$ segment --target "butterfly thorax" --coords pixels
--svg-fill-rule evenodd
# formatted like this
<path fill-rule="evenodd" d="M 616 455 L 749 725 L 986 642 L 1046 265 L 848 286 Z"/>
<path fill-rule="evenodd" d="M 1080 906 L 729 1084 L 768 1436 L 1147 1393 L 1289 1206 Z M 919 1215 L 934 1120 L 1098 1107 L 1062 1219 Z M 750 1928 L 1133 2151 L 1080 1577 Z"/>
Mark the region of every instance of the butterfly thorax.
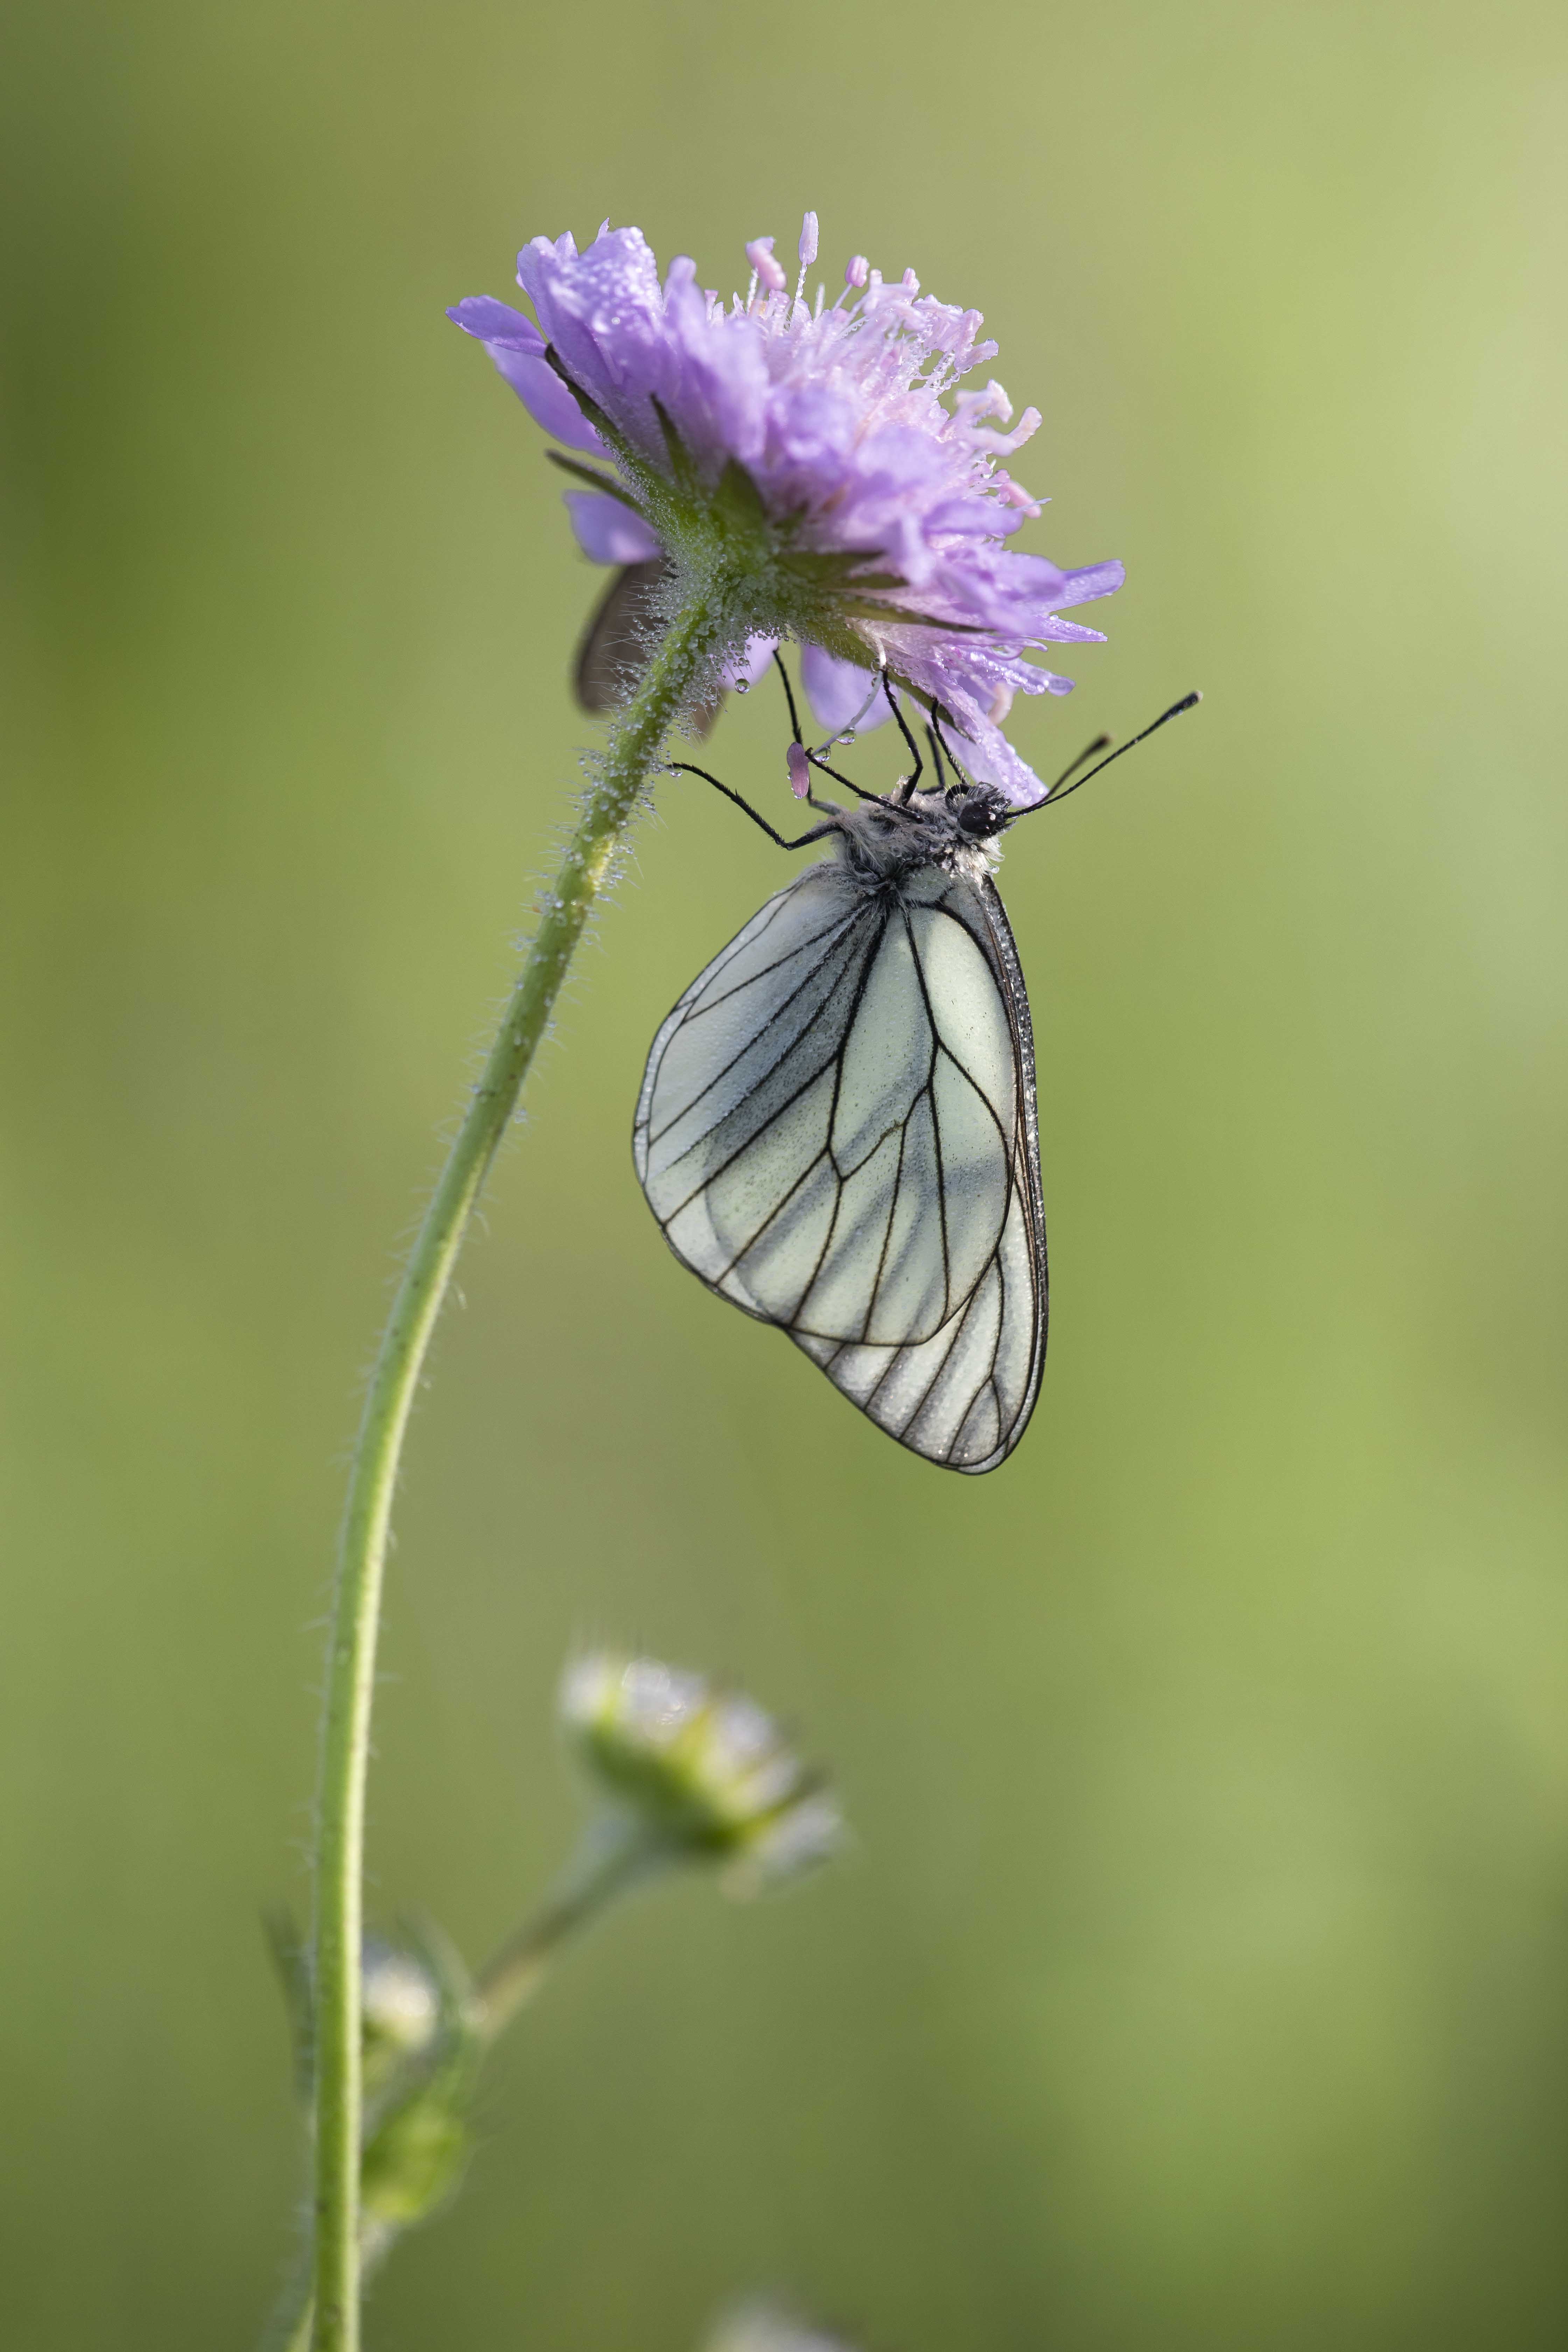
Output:
<path fill-rule="evenodd" d="M 990 801 L 934 792 L 916 793 L 907 803 L 889 799 L 867 800 L 837 812 L 837 852 L 850 878 L 868 894 L 902 887 L 922 870 L 933 868 L 976 883 L 994 871 L 1001 856 L 996 837 L 1001 823 L 994 821 Z"/>

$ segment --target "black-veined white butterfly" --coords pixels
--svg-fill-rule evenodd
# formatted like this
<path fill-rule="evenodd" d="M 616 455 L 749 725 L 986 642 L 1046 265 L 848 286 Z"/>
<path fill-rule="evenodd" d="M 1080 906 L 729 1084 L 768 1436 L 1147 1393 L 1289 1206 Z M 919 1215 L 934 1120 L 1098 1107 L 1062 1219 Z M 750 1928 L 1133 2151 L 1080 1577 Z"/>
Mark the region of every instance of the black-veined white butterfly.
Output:
<path fill-rule="evenodd" d="M 825 821 L 790 843 L 724 783 L 684 761 L 667 763 L 714 784 L 787 850 L 831 839 L 835 854 L 794 877 L 696 978 L 659 1029 L 649 1054 L 633 1131 L 636 1171 L 671 1250 L 711 1291 L 785 1332 L 876 1424 L 928 1462 L 972 1475 L 995 1468 L 1022 1437 L 1037 1393 L 1047 1341 L 1047 1285 L 1031 1018 L 1017 949 L 993 878 L 999 835 L 1020 813 L 994 791 L 963 779 L 934 710 L 928 734 L 936 782 L 922 791 L 923 761 L 885 672 L 881 681 L 915 763 L 889 796 L 867 794 L 803 745 L 791 693 L 792 768 L 805 782 L 813 766 L 847 786 L 859 803 L 843 808 L 810 798 Z M 1163 715 L 1156 727 L 1199 699 L 1194 693 Z M 1106 748 L 1102 737 L 1067 772 Z"/>

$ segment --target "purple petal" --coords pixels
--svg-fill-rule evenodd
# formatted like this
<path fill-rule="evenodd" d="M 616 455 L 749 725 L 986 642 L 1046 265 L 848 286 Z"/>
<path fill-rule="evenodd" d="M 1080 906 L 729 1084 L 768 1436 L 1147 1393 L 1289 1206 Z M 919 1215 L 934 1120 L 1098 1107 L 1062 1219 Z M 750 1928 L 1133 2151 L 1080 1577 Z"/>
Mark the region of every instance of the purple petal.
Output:
<path fill-rule="evenodd" d="M 515 391 L 531 417 L 542 429 L 570 447 L 602 455 L 605 447 L 595 429 L 585 419 L 569 390 L 545 360 L 504 345 L 490 344 L 486 346 L 497 369 Z"/>
<path fill-rule="evenodd" d="M 752 635 L 748 641 L 742 654 L 724 667 L 721 674 L 724 685 L 733 687 L 742 680 L 749 686 L 757 683 L 766 672 L 778 642 L 775 637 Z"/>
<path fill-rule="evenodd" d="M 999 730 L 987 719 L 971 719 L 963 731 L 950 729 L 948 740 L 977 782 L 992 784 L 1016 806 L 1026 807 L 1046 796 L 1044 784 Z"/>
<path fill-rule="evenodd" d="M 1016 800 L 1038 797 L 1038 782 L 998 731 L 1009 694 L 1066 693 L 1070 683 L 1023 658 L 1032 646 L 1098 636 L 1065 614 L 1123 584 L 1119 562 L 1065 571 L 1040 556 L 1015 552 L 1009 538 L 1037 503 L 999 464 L 1038 423 L 1033 409 L 1008 433 L 1009 402 L 998 384 L 963 393 L 958 385 L 995 354 L 978 315 L 922 296 L 912 271 L 895 283 L 860 262 L 850 266 L 846 298 L 816 310 L 790 299 L 770 239 L 754 245 L 751 258 L 772 290 L 726 305 L 699 284 L 694 263 L 677 257 L 664 279 L 641 233 L 605 226 L 582 254 L 572 236 L 534 239 L 519 257 L 519 277 L 539 323 L 480 297 L 456 307 L 457 323 L 479 339 L 540 422 L 574 447 L 596 447 L 569 384 L 659 470 L 668 466 L 659 412 L 672 419 L 704 485 L 716 485 L 731 461 L 745 467 L 765 510 L 805 553 L 850 556 L 894 583 L 874 641 L 919 691 L 941 700 L 997 782 Z M 885 724 L 889 710 L 874 688 L 869 631 L 865 668 L 809 647 L 802 669 L 812 707 L 833 730 Z M 586 501 L 581 530 L 595 554 L 623 551 L 636 527 Z M 734 666 L 754 676 L 755 642 Z M 547 368 L 542 344 L 565 373 L 565 384 Z"/>
<path fill-rule="evenodd" d="M 640 410 L 648 392 L 667 392 L 669 359 L 665 331 L 663 298 L 652 253 L 638 230 L 602 231 L 587 252 L 579 257 L 569 236 L 554 243 L 537 237 L 518 255 L 518 279 L 531 299 L 542 328 L 569 373 L 591 397 L 616 410 L 623 387 L 637 394 Z"/>
<path fill-rule="evenodd" d="M 1034 641 L 1058 643 L 1103 643 L 1107 641 L 1103 632 L 1053 615 L 1047 615 L 1038 627 Z"/>
<path fill-rule="evenodd" d="M 806 645 L 801 656 L 802 681 L 818 722 L 835 734 L 855 722 L 858 732 L 868 732 L 886 722 L 892 716 L 886 695 L 880 692 L 875 670 L 832 656 L 817 646 Z M 860 715 L 874 688 L 876 697 Z"/>
<path fill-rule="evenodd" d="M 1054 599 L 1057 605 L 1068 607 L 1114 593 L 1123 585 L 1125 578 L 1124 565 L 1113 560 L 1064 573 L 1065 591 L 1058 591 Z"/>
<path fill-rule="evenodd" d="M 661 551 L 657 534 L 640 515 L 613 495 L 585 491 L 567 491 L 564 495 L 574 535 L 583 552 L 594 562 L 620 565 L 647 562 Z"/>
<path fill-rule="evenodd" d="M 538 330 L 522 314 L 490 298 L 467 298 L 447 313 L 466 332 L 481 341 L 500 375 L 510 383 L 537 424 L 568 446 L 599 455 L 605 454 L 599 435 L 586 420 L 573 395 L 542 355 L 546 346 Z"/>
<path fill-rule="evenodd" d="M 447 316 L 468 334 L 486 343 L 510 346 L 539 356 L 543 354 L 545 341 L 533 322 L 511 307 L 489 297 L 468 297 L 447 309 Z"/>

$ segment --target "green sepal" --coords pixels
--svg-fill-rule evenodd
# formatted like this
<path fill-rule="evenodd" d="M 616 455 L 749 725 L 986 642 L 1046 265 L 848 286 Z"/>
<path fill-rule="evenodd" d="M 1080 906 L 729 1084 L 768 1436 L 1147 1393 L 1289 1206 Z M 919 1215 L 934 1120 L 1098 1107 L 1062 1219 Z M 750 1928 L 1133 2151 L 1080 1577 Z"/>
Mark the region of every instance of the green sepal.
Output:
<path fill-rule="evenodd" d="M 573 395 L 582 412 L 636 481 L 652 487 L 657 485 L 658 477 L 598 404 L 573 379 L 552 345 L 547 345 L 542 357 Z"/>
<path fill-rule="evenodd" d="M 650 394 L 650 403 L 660 428 L 669 465 L 671 480 L 679 491 L 689 498 L 701 487 L 698 468 L 668 412 L 658 396 Z"/>
<path fill-rule="evenodd" d="M 982 625 L 969 625 L 937 617 L 901 606 L 867 599 L 847 599 L 840 602 L 837 609 L 847 618 L 889 621 L 955 634 L 990 634 Z"/>
<path fill-rule="evenodd" d="M 547 344 L 543 355 L 546 362 L 568 389 L 586 419 L 614 446 L 618 446 L 621 437 L 604 411 L 574 380 L 563 363 L 552 344 Z"/>
<path fill-rule="evenodd" d="M 550 462 L 601 492 L 616 499 L 647 520 L 643 508 L 626 488 L 613 478 L 599 473 L 596 469 L 556 450 L 547 449 L 544 453 Z"/>
<path fill-rule="evenodd" d="M 872 573 L 859 571 L 860 566 L 876 559 L 873 551 L 796 551 L 783 552 L 777 559 L 780 570 L 811 584 L 821 586 L 842 586 L 867 589 L 902 588 L 908 584 L 901 575 L 887 572 Z"/>
<path fill-rule="evenodd" d="M 725 539 L 757 560 L 765 560 L 771 550 L 771 533 L 766 511 L 761 494 L 747 469 L 732 457 L 726 464 L 713 496 L 713 508 Z"/>

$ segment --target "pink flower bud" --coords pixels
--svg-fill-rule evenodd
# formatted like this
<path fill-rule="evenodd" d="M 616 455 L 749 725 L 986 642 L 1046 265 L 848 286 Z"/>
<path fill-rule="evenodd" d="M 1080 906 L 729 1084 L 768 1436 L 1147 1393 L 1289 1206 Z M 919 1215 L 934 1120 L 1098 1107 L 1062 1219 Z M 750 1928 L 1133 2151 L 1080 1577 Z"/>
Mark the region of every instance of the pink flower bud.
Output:
<path fill-rule="evenodd" d="M 808 211 L 805 214 L 798 251 L 800 262 L 803 268 L 808 268 L 816 262 L 818 252 L 818 221 L 816 213 Z"/>
<path fill-rule="evenodd" d="M 786 751 L 786 765 L 792 793 L 797 800 L 806 799 L 810 789 L 810 766 L 805 751 L 799 743 L 792 742 Z"/>
<path fill-rule="evenodd" d="M 852 257 L 846 269 L 846 286 L 858 289 L 866 286 L 869 274 L 869 266 L 868 258 L 860 254 Z"/>

